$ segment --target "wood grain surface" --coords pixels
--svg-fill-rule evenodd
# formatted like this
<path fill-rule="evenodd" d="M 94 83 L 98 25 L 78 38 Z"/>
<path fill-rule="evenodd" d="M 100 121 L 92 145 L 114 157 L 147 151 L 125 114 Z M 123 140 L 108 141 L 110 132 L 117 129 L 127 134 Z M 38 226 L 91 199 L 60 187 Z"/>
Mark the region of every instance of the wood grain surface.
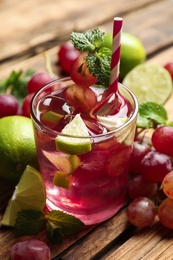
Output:
<path fill-rule="evenodd" d="M 99 27 L 106 32 L 112 31 L 112 21 L 114 16 L 121 16 L 124 21 L 123 30 L 133 34 L 139 38 L 143 43 L 147 53 L 147 62 L 163 65 L 167 62 L 173 60 L 173 0 L 112 0 L 64 0 L 0 0 L 0 79 L 1 80 L 5 79 L 12 70 L 21 70 L 26 71 L 29 67 L 38 71 L 43 70 L 45 66 L 43 55 L 43 50 L 48 52 L 54 71 L 58 76 L 59 70 L 57 59 L 57 52 L 60 44 L 68 40 L 71 31 L 84 31 L 95 27 Z M 128 223 L 126 216 L 126 207 L 124 204 L 124 208 L 116 215 L 110 219 L 98 225 L 85 227 L 79 233 L 65 238 L 64 243 L 57 245 L 50 244 L 47 240 L 44 231 L 36 237 L 47 242 L 51 249 L 52 259 L 61 260 L 87 260 L 91 259 L 96 260 L 137 260 L 141 259 L 146 260 L 173 260 L 172 253 L 173 248 L 172 239 L 172 232 L 164 227 L 156 220 L 152 227 L 141 230 L 136 229 Z M 0 227 L 0 260 L 9 260 L 11 246 L 19 240 L 25 239 L 28 237 L 17 238 L 12 229 L 4 227 Z M 0 211 L 4 208 L 12 192 L 11 186 L 0 179 Z M 165 105 L 170 120 L 173 120 L 173 94 Z"/>

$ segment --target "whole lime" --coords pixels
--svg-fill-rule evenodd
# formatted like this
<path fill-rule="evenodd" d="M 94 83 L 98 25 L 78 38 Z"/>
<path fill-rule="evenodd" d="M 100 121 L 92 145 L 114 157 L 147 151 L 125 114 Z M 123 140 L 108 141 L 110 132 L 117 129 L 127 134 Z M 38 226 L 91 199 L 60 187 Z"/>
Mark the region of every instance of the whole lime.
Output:
<path fill-rule="evenodd" d="M 135 67 L 140 64 L 144 62 L 146 58 L 146 52 L 144 47 L 142 43 L 138 38 L 131 34 L 123 32 L 122 34 L 121 43 L 120 65 L 120 73 L 119 77 L 121 81 L 129 71 L 130 71 Z"/>
<path fill-rule="evenodd" d="M 38 166 L 36 151 L 33 131 L 31 119 L 23 116 L 19 116 L 15 115 L 16 116 L 12 116 L 4 117 L 0 119 L 0 177 L 1 177 L 9 181 L 18 182 L 27 164 L 37 168 Z"/>
<path fill-rule="evenodd" d="M 126 32 L 122 32 L 121 39 L 121 49 L 120 58 L 120 73 L 119 78 L 121 82 L 126 75 L 126 74 L 136 66 L 144 62 L 146 58 L 146 51 L 141 41 L 135 36 L 131 34 Z M 112 41 L 113 43 L 112 33 L 106 33 L 103 37 L 103 42 L 101 46 L 102 47 L 106 47 L 112 50 Z"/>
<path fill-rule="evenodd" d="M 112 33 L 105 33 L 103 37 L 103 41 L 101 45 L 101 47 L 105 47 L 110 49 L 111 51 L 112 49 L 112 39 L 113 41 L 112 37 Z"/>

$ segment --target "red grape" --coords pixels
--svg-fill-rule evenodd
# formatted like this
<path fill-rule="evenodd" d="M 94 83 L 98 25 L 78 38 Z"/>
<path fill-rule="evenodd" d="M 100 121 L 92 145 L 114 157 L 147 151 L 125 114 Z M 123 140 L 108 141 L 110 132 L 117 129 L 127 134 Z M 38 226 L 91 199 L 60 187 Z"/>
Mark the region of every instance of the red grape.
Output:
<path fill-rule="evenodd" d="M 173 62 L 168 62 L 168 63 L 164 65 L 164 67 L 167 71 L 168 69 L 168 71 L 170 74 L 172 78 L 173 81 Z"/>
<path fill-rule="evenodd" d="M 61 67 L 62 71 L 69 74 L 71 70 L 73 63 L 78 56 L 79 56 L 80 52 L 76 49 L 74 47 L 71 42 L 67 42 L 63 44 L 62 44 L 59 49 L 58 54 L 57 52 L 59 62 Z"/>
<path fill-rule="evenodd" d="M 28 82 L 27 87 L 27 89 L 28 93 L 32 93 L 36 92 L 40 89 L 45 85 L 51 82 L 54 79 L 45 71 L 40 71 L 42 72 L 37 72 L 32 76 Z"/>
<path fill-rule="evenodd" d="M 31 100 L 35 93 L 31 93 L 27 95 L 24 99 L 22 105 L 22 111 L 23 113 L 22 114 L 27 117 L 30 117 L 30 104 Z"/>
<path fill-rule="evenodd" d="M 158 216 L 161 223 L 166 227 L 170 229 L 173 229 L 173 200 L 169 198 L 167 198 L 159 205 L 158 210 Z"/>
<path fill-rule="evenodd" d="M 18 101 L 13 95 L 7 94 L 0 94 L 0 118 L 7 116 L 16 115 L 18 111 L 19 106 Z"/>
<path fill-rule="evenodd" d="M 131 179 L 128 184 L 128 192 L 129 196 L 133 199 L 137 197 L 147 197 L 149 198 L 155 195 L 157 191 L 157 185 L 156 183 L 152 183 L 146 182 L 142 179 L 141 175 L 137 175 Z"/>
<path fill-rule="evenodd" d="M 89 111 L 93 108 L 96 103 L 96 96 L 94 92 L 89 88 L 83 88 L 83 86 L 77 85 L 75 84 L 73 85 L 67 89 L 65 94 L 66 96 L 67 101 L 70 101 L 74 106 L 75 107 L 79 107 L 80 109 L 80 111 Z"/>
<path fill-rule="evenodd" d="M 86 64 L 86 55 L 84 54 L 82 54 L 78 56 L 78 57 L 74 62 L 71 69 L 70 74 L 70 75 L 72 79 L 75 83 L 86 87 L 91 86 L 96 83 L 98 82 L 97 78 L 92 75 L 89 70 Z"/>
<path fill-rule="evenodd" d="M 130 168 L 130 172 L 135 174 L 139 174 L 140 164 L 144 156 L 150 151 L 151 151 L 151 149 L 149 145 L 148 144 L 136 141 L 135 141 L 133 146 L 132 155 L 131 153 Z"/>
<path fill-rule="evenodd" d="M 23 112 L 21 107 L 19 106 L 18 108 L 17 115 L 19 115 L 23 116 Z"/>
<path fill-rule="evenodd" d="M 140 197 L 136 198 L 128 205 L 127 210 L 127 215 L 128 219 L 132 225 L 136 226 L 141 228 L 149 226 L 153 224 L 156 214 L 156 208 L 154 204 L 150 199 L 143 197 Z"/>
<path fill-rule="evenodd" d="M 155 149 L 159 152 L 167 154 L 173 157 L 173 127 L 169 126 L 160 126 L 153 132 L 152 139 L 152 143 Z"/>
<path fill-rule="evenodd" d="M 14 260 L 26 260 L 30 259 L 35 260 L 49 260 L 51 259 L 51 255 L 50 250 L 46 244 L 42 241 L 34 239 L 29 239 L 31 240 L 27 240 L 19 242 L 14 245 L 11 250 L 11 259 Z"/>
<path fill-rule="evenodd" d="M 156 182 L 162 182 L 162 181 L 166 174 L 172 170 L 172 164 L 171 160 L 169 156 L 165 154 L 157 152 L 158 151 L 149 151 L 144 157 L 141 162 L 140 169 L 140 173 L 144 181 L 155 183 Z"/>
<path fill-rule="evenodd" d="M 172 171 L 168 173 L 164 178 L 162 182 L 161 188 L 162 188 L 166 196 L 170 198 L 171 199 L 173 199 L 173 171 Z"/>

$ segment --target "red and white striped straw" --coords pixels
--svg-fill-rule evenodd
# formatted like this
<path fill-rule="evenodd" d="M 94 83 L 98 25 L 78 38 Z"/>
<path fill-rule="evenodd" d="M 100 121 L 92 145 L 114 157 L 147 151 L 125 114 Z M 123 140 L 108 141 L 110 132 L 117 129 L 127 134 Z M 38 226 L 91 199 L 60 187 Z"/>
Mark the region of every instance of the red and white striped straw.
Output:
<path fill-rule="evenodd" d="M 111 92 L 116 92 L 118 89 L 119 68 L 120 62 L 120 56 L 121 38 L 121 34 L 123 22 L 123 19 L 120 17 L 116 17 L 114 18 L 113 29 L 113 36 L 112 53 L 111 68 L 110 83 L 110 87 Z"/>

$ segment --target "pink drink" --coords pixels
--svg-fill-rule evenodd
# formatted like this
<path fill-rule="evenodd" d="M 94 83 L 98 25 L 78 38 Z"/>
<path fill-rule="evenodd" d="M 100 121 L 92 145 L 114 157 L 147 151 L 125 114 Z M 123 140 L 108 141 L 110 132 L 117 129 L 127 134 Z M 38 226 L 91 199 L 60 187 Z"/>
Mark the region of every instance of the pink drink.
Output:
<path fill-rule="evenodd" d="M 64 211 L 77 217 L 86 224 L 94 224 L 106 220 L 115 214 L 122 206 L 125 198 L 130 156 L 135 132 L 135 126 L 137 114 L 137 105 L 136 100 L 132 93 L 119 83 L 119 93 L 115 94 L 111 93 L 107 90 L 95 87 L 87 88 L 74 84 L 69 78 L 52 82 L 39 91 L 33 99 L 31 113 L 34 127 L 36 144 L 41 173 L 44 181 L 47 193 L 47 206 L 49 210 L 55 209 Z M 61 132 L 65 125 L 69 123 L 77 114 L 81 114 L 80 115 L 88 129 L 90 136 L 84 138 L 90 140 L 91 144 L 91 151 L 85 153 L 69 155 L 64 152 L 57 150 L 55 139 Z M 69 187 L 63 188 L 53 184 L 54 175 L 58 172 L 65 172 L 69 183 Z M 82 142 L 83 137 L 70 136 L 72 138 L 81 139 Z"/>

